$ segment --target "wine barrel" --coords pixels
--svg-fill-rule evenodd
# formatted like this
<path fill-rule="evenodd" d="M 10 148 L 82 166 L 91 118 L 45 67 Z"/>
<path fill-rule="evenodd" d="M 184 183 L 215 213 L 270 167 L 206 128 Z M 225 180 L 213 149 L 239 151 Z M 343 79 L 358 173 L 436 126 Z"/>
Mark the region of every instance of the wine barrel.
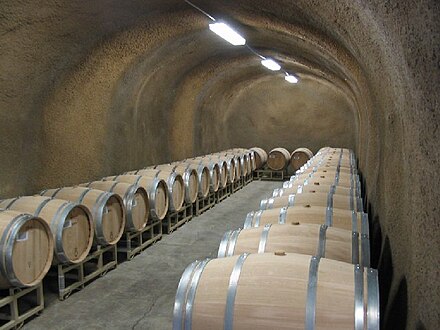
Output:
<path fill-rule="evenodd" d="M 273 191 L 272 197 L 276 197 L 293 194 L 300 193 L 313 193 L 317 192 L 322 193 L 329 193 L 331 192 L 337 195 L 352 196 L 355 198 L 359 197 L 356 190 L 350 188 L 332 185 L 309 185 L 295 184 L 290 181 L 286 188 L 278 188 Z"/>
<path fill-rule="evenodd" d="M 307 185 L 319 186 L 322 185 L 334 185 L 339 187 L 343 187 L 353 189 L 357 191 L 359 196 L 361 191 L 361 186 L 359 176 L 357 175 L 340 177 L 338 176 L 329 175 L 325 174 L 325 175 L 314 174 L 311 176 L 292 176 L 289 181 L 283 183 L 283 187 L 284 187 L 290 184 Z"/>
<path fill-rule="evenodd" d="M 66 200 L 85 205 L 92 213 L 94 223 L 95 243 L 101 245 L 105 246 L 116 244 L 122 236 L 125 226 L 125 210 L 122 199 L 116 194 L 94 189 L 82 187 L 64 187 L 66 188 L 51 189 L 42 191 L 40 195 Z"/>
<path fill-rule="evenodd" d="M 15 211 L 0 209 L 0 258 L 0 289 L 6 289 L 12 287 L 30 287 L 39 284 L 49 270 L 53 260 L 54 242 L 52 234 L 48 224 L 42 219 L 29 214 Z"/>
<path fill-rule="evenodd" d="M 333 208 L 351 210 L 359 212 L 363 212 L 363 206 L 362 199 L 352 195 L 348 196 L 335 194 L 332 192 L 328 193 L 310 192 L 302 192 L 304 193 L 299 193 L 264 199 L 260 201 L 260 209 L 263 210 L 284 207 L 292 207 L 296 205 L 305 206 L 305 205 L 318 206 L 323 206 L 329 208 Z"/>
<path fill-rule="evenodd" d="M 81 263 L 88 255 L 92 246 L 94 234 L 94 227 L 92 215 L 86 206 L 76 203 L 54 198 L 39 196 L 25 196 L 12 199 L 4 200 L 0 203 L 0 208 L 13 211 L 24 212 L 31 214 L 42 219 L 49 225 L 54 241 L 54 263 L 71 264 Z"/>
<path fill-rule="evenodd" d="M 207 157 L 202 157 L 203 160 L 205 158 L 218 164 L 220 173 L 219 178 L 219 188 L 224 188 L 227 186 L 229 173 L 228 172 L 228 166 L 225 160 L 221 159 L 217 158 L 219 157 L 205 156 Z"/>
<path fill-rule="evenodd" d="M 163 180 L 166 182 L 168 195 L 169 203 L 168 207 L 170 212 L 178 212 L 183 209 L 185 194 L 185 186 L 183 178 L 179 173 L 169 170 L 147 169 L 142 169 L 134 172 L 130 172 L 130 174 L 141 175 L 151 175 Z"/>
<path fill-rule="evenodd" d="M 359 264 L 365 267 L 370 267 L 369 242 L 369 238 L 364 235 L 360 241 L 359 233 L 324 225 L 297 223 L 298 224 L 289 226 L 277 224 L 268 224 L 264 226 L 254 228 L 233 230 L 226 232 L 221 241 L 218 252 L 218 257 L 227 257 L 244 253 L 261 253 L 283 251 L 290 253 L 296 253 L 313 255 L 355 264 Z"/>
<path fill-rule="evenodd" d="M 236 168 L 238 163 L 238 175 L 240 178 L 243 177 L 247 176 L 249 174 L 248 171 L 249 168 L 248 163 L 248 157 L 244 154 L 236 152 L 231 152 L 231 151 L 224 154 L 227 156 L 235 156 L 236 158 Z"/>
<path fill-rule="evenodd" d="M 255 147 L 249 149 L 254 152 L 255 156 L 255 164 L 256 169 L 259 169 L 263 168 L 267 161 L 268 157 L 266 151 L 261 148 Z"/>
<path fill-rule="evenodd" d="M 198 197 L 202 198 L 206 198 L 207 197 L 209 193 L 210 183 L 210 173 L 208 167 L 202 164 L 189 163 L 184 161 L 177 161 L 179 162 L 174 162 L 170 164 L 182 167 L 187 167 L 196 171 L 197 172 L 198 182 Z"/>
<path fill-rule="evenodd" d="M 315 165 L 317 166 L 309 167 L 305 166 L 295 172 L 295 175 L 304 174 L 308 174 L 310 175 L 312 173 L 319 172 L 331 174 L 342 173 L 351 174 L 353 175 L 358 174 L 356 168 L 350 167 L 343 167 L 335 165 Z"/>
<path fill-rule="evenodd" d="M 186 268 L 179 282 L 173 312 L 173 330 L 196 330 L 251 329 L 256 330 L 281 329 L 379 329 L 379 291 L 377 270 L 366 268 L 339 261 L 300 254 L 279 252 L 274 253 L 256 254 L 244 254 L 237 256 L 195 262 Z"/>
<path fill-rule="evenodd" d="M 117 194 L 123 201 L 126 212 L 125 232 L 139 232 L 145 227 L 148 221 L 149 213 L 149 203 L 147 191 L 142 187 L 137 184 L 133 184 L 115 181 L 95 181 L 80 185 L 80 186 L 92 188 Z"/>
<path fill-rule="evenodd" d="M 151 176 L 141 175 L 120 175 L 118 176 L 112 176 L 104 178 L 103 177 L 103 181 L 113 181 L 124 182 L 138 185 L 142 187 L 147 191 L 149 200 L 151 218 L 155 221 L 164 219 L 168 211 L 168 206 L 169 202 L 168 195 L 168 190 L 167 185 L 165 181 L 156 177 L 155 175 Z"/>
<path fill-rule="evenodd" d="M 212 156 L 211 154 L 211 159 L 225 162 L 226 164 L 227 181 L 226 184 L 229 183 L 235 182 L 235 177 L 236 173 L 235 166 L 235 161 L 234 157 L 230 155 L 228 156 L 223 156 L 219 154 L 213 154 Z"/>
<path fill-rule="evenodd" d="M 302 223 L 319 224 L 324 224 L 330 227 L 334 227 L 349 230 L 354 232 L 358 232 L 363 235 L 369 235 L 368 220 L 368 215 L 365 213 L 358 213 L 353 211 L 338 209 L 332 209 L 324 207 L 304 205 L 304 206 L 285 207 L 267 210 L 252 211 L 247 214 L 244 224 L 244 229 L 255 227 L 263 226 L 267 224 L 294 224 L 298 222 Z"/>
<path fill-rule="evenodd" d="M 313 155 L 312 151 L 306 148 L 296 148 L 292 153 L 290 159 L 290 164 L 293 170 L 296 171 L 300 169 L 303 165 L 307 163 L 307 161 L 313 157 Z"/>
<path fill-rule="evenodd" d="M 212 192 L 217 192 L 219 188 L 220 184 L 220 169 L 217 163 L 216 162 L 205 159 L 199 159 L 193 158 L 195 159 L 187 159 L 183 161 L 186 163 L 198 165 L 203 165 L 207 167 L 209 171 L 210 179 L 209 190 Z"/>
<path fill-rule="evenodd" d="M 277 171 L 279 170 L 283 170 L 288 166 L 290 159 L 290 152 L 287 150 L 283 148 L 275 148 L 270 151 L 268 156 L 267 165 L 269 169 Z"/>
<path fill-rule="evenodd" d="M 192 168 L 187 164 L 164 164 L 155 166 L 154 168 L 160 170 L 169 171 L 173 171 L 181 175 L 183 179 L 184 183 L 185 191 L 185 203 L 191 204 L 196 201 L 199 187 L 199 183 L 198 174 L 196 170 Z M 207 189 L 209 190 L 209 185 Z"/>

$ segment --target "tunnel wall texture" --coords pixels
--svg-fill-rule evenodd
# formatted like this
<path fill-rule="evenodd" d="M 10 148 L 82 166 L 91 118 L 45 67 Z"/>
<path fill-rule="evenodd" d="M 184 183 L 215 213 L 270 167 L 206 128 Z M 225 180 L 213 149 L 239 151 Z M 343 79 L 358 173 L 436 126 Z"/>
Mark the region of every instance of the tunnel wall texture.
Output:
<path fill-rule="evenodd" d="M 0 66 L 0 198 L 34 193 L 41 189 L 78 183 L 145 166 L 237 146 L 249 147 L 256 145 L 269 149 L 276 146 L 294 148 L 304 146 L 317 150 L 324 145 L 355 148 L 366 188 L 367 202 L 372 224 L 373 261 L 380 269 L 382 298 L 382 323 L 387 328 L 435 328 L 439 323 L 440 298 L 438 261 L 440 253 L 438 203 L 440 199 L 438 131 L 439 117 L 439 1 L 281 1 L 194 1 L 215 16 L 233 21 L 256 50 L 279 61 L 286 70 L 298 73 L 302 83 L 294 86 L 284 83 L 282 75 L 264 71 L 256 57 L 245 49 L 229 46 L 207 31 L 208 19 L 182 1 L 75 1 L 47 0 L 36 2 L 7 0 L 0 3 Z"/>

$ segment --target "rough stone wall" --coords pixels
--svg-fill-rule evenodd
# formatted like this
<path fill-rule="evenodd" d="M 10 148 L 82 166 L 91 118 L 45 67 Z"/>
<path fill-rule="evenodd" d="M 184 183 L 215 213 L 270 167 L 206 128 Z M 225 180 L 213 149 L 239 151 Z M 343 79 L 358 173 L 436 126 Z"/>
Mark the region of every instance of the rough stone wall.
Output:
<path fill-rule="evenodd" d="M 172 0 L 126 1 L 4 0 L 0 7 L 0 198 L 33 193 L 40 189 L 73 184 L 149 165 L 231 147 L 259 145 L 268 149 L 280 145 L 291 148 L 306 146 L 315 150 L 324 145 L 343 146 L 356 149 L 365 184 L 372 225 L 373 261 L 380 268 L 382 297 L 382 321 L 385 328 L 434 328 L 439 324 L 440 304 L 438 257 L 440 253 L 438 203 L 440 199 L 438 169 L 440 156 L 438 147 L 440 54 L 439 2 L 434 0 L 414 1 L 380 0 L 296 1 L 281 0 L 274 2 L 249 0 L 229 1 L 193 1 L 214 15 L 233 21 L 256 50 L 279 61 L 287 69 L 299 74 L 302 81 L 297 87 L 284 83 L 282 75 L 267 72 L 247 50 L 227 45 L 207 31 L 207 19 L 182 1 Z"/>

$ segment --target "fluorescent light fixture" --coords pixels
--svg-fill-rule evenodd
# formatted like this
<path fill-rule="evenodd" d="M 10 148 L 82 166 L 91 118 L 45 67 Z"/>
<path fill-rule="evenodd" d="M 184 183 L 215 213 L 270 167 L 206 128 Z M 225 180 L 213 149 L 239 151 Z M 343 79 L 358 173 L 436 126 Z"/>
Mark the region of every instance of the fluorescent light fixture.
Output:
<path fill-rule="evenodd" d="M 294 84 L 298 83 L 298 78 L 295 77 L 295 76 L 287 74 L 285 77 L 285 80 L 290 83 Z"/>
<path fill-rule="evenodd" d="M 246 41 L 246 40 L 226 24 L 224 23 L 211 23 L 213 24 L 209 24 L 209 29 L 225 40 L 232 44 L 236 46 L 245 45 Z"/>
<path fill-rule="evenodd" d="M 261 64 L 270 70 L 274 71 L 278 71 L 282 68 L 281 67 L 278 63 L 271 59 L 263 59 L 261 62 Z"/>

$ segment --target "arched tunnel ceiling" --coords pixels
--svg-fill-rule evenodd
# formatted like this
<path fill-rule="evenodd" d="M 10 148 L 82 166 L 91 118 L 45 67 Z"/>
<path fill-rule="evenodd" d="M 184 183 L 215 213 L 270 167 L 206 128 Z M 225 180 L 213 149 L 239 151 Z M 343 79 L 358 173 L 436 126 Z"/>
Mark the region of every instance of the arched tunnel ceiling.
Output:
<path fill-rule="evenodd" d="M 275 58 L 287 71 L 297 73 L 302 81 L 296 86 L 285 84 L 282 75 L 265 70 L 254 55 L 244 48 L 230 46 L 207 30 L 208 19 L 182 0 L 88 1 L 43 0 L 34 3 L 21 0 L 5 0 L 0 5 L 0 87 L 0 198 L 34 193 L 41 189 L 79 183 L 136 168 L 235 146 L 249 147 L 255 144 L 267 148 L 282 145 L 290 149 L 303 146 L 316 150 L 325 144 L 356 149 L 364 181 L 373 229 L 390 242 L 393 268 L 389 270 L 390 284 L 384 286 L 383 315 L 384 325 L 391 324 L 394 313 L 408 314 L 408 327 L 429 328 L 438 321 L 440 298 L 429 293 L 438 292 L 438 258 L 440 247 L 438 236 L 439 164 L 438 134 L 439 84 L 439 2 L 434 0 L 414 1 L 347 0 L 323 1 L 253 1 L 249 0 L 193 1 L 215 17 L 224 19 L 245 35 L 250 45 L 261 54 Z M 408 283 L 408 305 L 400 302 L 402 283 Z M 373 245 L 373 253 L 385 255 L 379 238 Z"/>

